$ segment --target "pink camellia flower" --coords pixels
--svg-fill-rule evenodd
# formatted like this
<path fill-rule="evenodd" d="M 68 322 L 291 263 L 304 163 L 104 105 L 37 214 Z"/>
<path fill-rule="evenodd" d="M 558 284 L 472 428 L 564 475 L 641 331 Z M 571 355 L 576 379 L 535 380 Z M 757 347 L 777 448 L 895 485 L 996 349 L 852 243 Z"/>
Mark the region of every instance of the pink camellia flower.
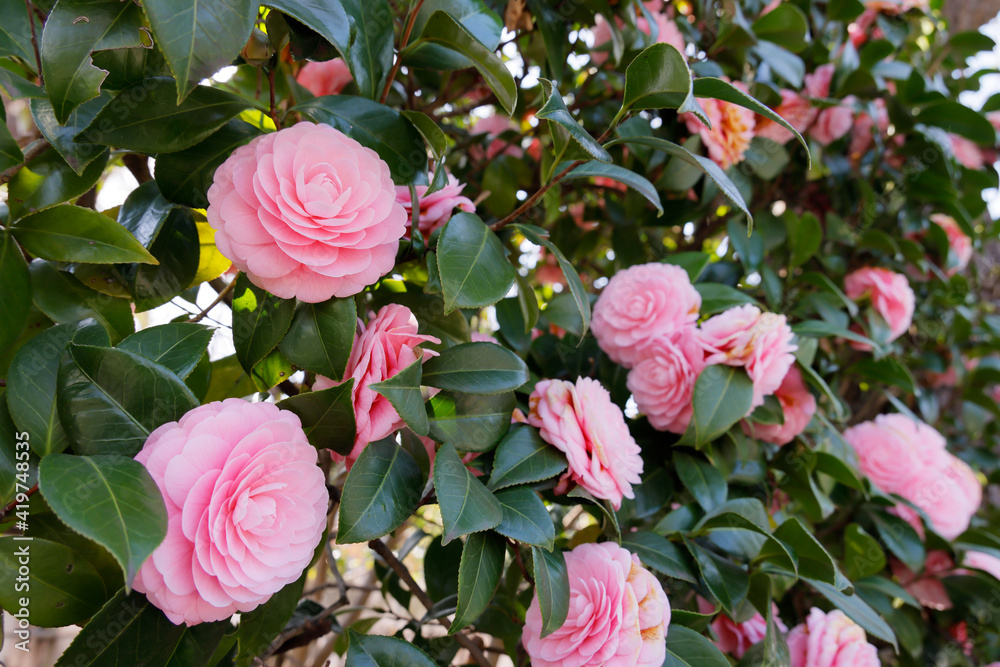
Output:
<path fill-rule="evenodd" d="M 672 45 L 684 56 L 686 48 L 685 39 L 675 21 L 671 19 L 661 0 L 651 0 L 644 3 L 646 9 L 654 19 L 657 30 L 657 43 L 664 43 Z M 592 30 L 595 50 L 591 52 L 591 59 L 594 64 L 599 67 L 605 63 L 608 57 L 608 51 L 595 49 L 608 43 L 611 37 L 611 29 L 609 24 L 602 15 L 598 15 Z M 636 21 L 636 26 L 639 31 L 648 36 L 652 36 L 652 30 L 644 12 L 637 10 Z M 616 19 L 619 27 L 625 25 L 621 19 Z"/>
<path fill-rule="evenodd" d="M 793 342 L 794 335 L 787 323 L 785 316 L 772 313 L 763 313 L 755 306 L 748 304 L 732 308 L 707 320 L 702 324 L 699 334 L 701 342 L 706 352 L 706 364 L 722 364 L 732 366 L 744 366 L 753 383 L 753 408 L 763 404 L 765 397 L 772 394 L 778 389 L 795 360 L 793 353 L 798 348 Z"/>
<path fill-rule="evenodd" d="M 881 39 L 884 35 L 883 31 L 876 23 L 879 13 L 871 9 L 866 9 L 863 13 L 854 20 L 848 27 L 849 36 L 854 46 L 857 48 L 861 47 L 870 37 L 874 39 Z"/>
<path fill-rule="evenodd" d="M 522 641 L 533 667 L 661 667 L 666 657 L 666 636 L 671 614 L 668 600 L 658 580 L 642 566 L 637 556 L 610 541 L 600 544 L 584 543 L 565 554 L 570 590 L 569 612 L 563 627 L 542 638 L 542 620 L 537 592 L 527 612 Z"/>
<path fill-rule="evenodd" d="M 460 195 L 466 184 L 460 183 L 452 174 L 447 175 L 447 185 L 432 194 L 425 196 L 429 186 L 423 185 L 415 186 L 419 204 L 418 229 L 426 237 L 445 225 L 452 216 L 455 209 L 466 212 L 475 212 L 476 208 L 474 203 L 467 197 Z M 402 205 L 406 211 L 408 222 L 412 221 L 413 217 L 412 204 L 409 186 L 396 186 L 396 202 Z"/>
<path fill-rule="evenodd" d="M 1000 581 L 1000 559 L 993 555 L 982 552 L 972 551 L 967 551 L 964 556 L 962 563 L 966 567 L 972 568 L 984 571 Z"/>
<path fill-rule="evenodd" d="M 719 650 L 732 656 L 739 660 L 754 645 L 764 640 L 767 630 L 767 620 L 759 613 L 755 613 L 753 617 L 746 621 L 741 623 L 734 621 L 723 613 L 718 615 L 713 621 L 711 625 L 713 631 L 718 638 L 715 643 Z M 777 606 L 772 603 L 772 612 L 776 627 L 783 633 L 788 632 L 787 628 L 778 615 Z M 699 596 L 697 600 L 700 613 L 706 614 L 714 612 L 714 606 Z"/>
<path fill-rule="evenodd" d="M 246 274 L 254 284 L 282 298 L 296 298 L 308 302 L 322 302 L 332 297 L 352 297 L 393 268 L 400 239 L 405 232 L 407 217 L 404 208 L 395 201 L 395 191 L 388 166 L 375 152 L 328 125 L 301 122 L 295 126 L 258 137 L 236 150 L 215 172 L 213 185 L 209 188 L 207 219 L 216 232 L 215 239 L 218 250 Z"/>
<path fill-rule="evenodd" d="M 954 266 L 948 267 L 946 273 L 951 276 L 965 269 L 972 257 L 973 253 L 972 241 L 961 228 L 952 216 L 944 214 L 932 214 L 929 220 L 939 226 L 946 234 L 950 248 L 956 258 L 957 262 Z"/>
<path fill-rule="evenodd" d="M 498 340 L 493 335 L 477 332 L 472 332 L 470 335 L 470 340 L 473 342 L 488 342 L 496 344 L 500 344 Z"/>
<path fill-rule="evenodd" d="M 877 649 L 868 642 L 865 631 L 838 609 L 827 613 L 812 607 L 806 622 L 793 628 L 787 637 L 792 667 L 880 667 Z"/>
<path fill-rule="evenodd" d="M 233 613 L 251 611 L 286 585 L 298 579 L 310 562 L 325 528 L 329 497 L 315 449 L 308 441 L 297 416 L 268 403 L 251 403 L 233 398 L 200 406 L 186 413 L 179 421 L 166 423 L 152 432 L 135 458 L 146 467 L 163 496 L 168 516 L 167 538 L 139 568 L 133 587 L 143 594 L 175 624 L 191 625 L 228 619 Z"/>
<path fill-rule="evenodd" d="M 866 110 L 859 112 L 855 119 L 852 129 L 848 152 L 852 159 L 858 159 L 873 145 L 875 134 L 883 136 L 887 133 L 889 125 L 889 119 L 885 101 L 881 98 L 873 99 L 874 115 Z"/>
<path fill-rule="evenodd" d="M 687 272 L 678 266 L 658 263 L 649 263 L 628 268 L 617 273 L 602 291 L 593 311 L 592 330 L 602 350 L 615 362 L 629 367 L 639 358 L 643 347 L 656 338 L 664 337 L 671 338 L 695 325 L 701 305 L 701 297 L 691 284 Z"/>
<path fill-rule="evenodd" d="M 705 112 L 711 122 L 712 128 L 707 127 L 692 113 L 683 113 L 678 117 L 685 121 L 688 131 L 700 136 L 708 151 L 709 157 L 724 170 L 742 161 L 746 151 L 755 135 L 755 113 L 741 106 L 720 100 L 706 99 L 701 102 Z M 747 88 L 742 81 L 732 84 L 746 94 Z"/>
<path fill-rule="evenodd" d="M 944 438 L 929 425 L 901 414 L 887 414 L 876 417 L 874 421 L 863 422 L 846 430 L 843 436 L 856 452 L 860 471 L 884 492 L 895 493 L 911 502 L 926 514 L 935 530 L 946 539 L 953 539 L 967 529 L 982 500 L 982 488 L 972 469 L 962 461 L 947 451 Z M 913 510 L 900 505 L 898 514 L 910 523 L 917 518 Z"/>
<path fill-rule="evenodd" d="M 845 277 L 845 292 L 848 297 L 854 300 L 870 298 L 873 308 L 885 321 L 889 328 L 890 334 L 889 341 L 895 340 L 909 329 L 912 322 L 915 306 L 915 296 L 905 276 L 883 268 L 867 267 L 855 271 Z"/>
<path fill-rule="evenodd" d="M 352 397 L 356 423 L 356 436 L 353 449 L 345 458 L 333 452 L 334 460 L 346 460 L 348 466 L 352 465 L 367 444 L 384 438 L 400 428 L 404 422 L 386 398 L 369 387 L 371 383 L 377 383 L 392 377 L 420 359 L 424 361 L 437 353 L 419 347 L 423 342 L 440 343 L 438 338 L 418 333 L 417 320 L 407 307 L 396 304 L 389 304 L 382 307 L 366 327 L 359 321 L 360 333 L 356 335 L 343 380 L 353 378 Z M 320 375 L 312 387 L 315 392 L 339 384 Z"/>
<path fill-rule="evenodd" d="M 836 106 L 825 108 L 820 110 L 809 133 L 817 142 L 825 146 L 842 137 L 850 131 L 853 125 L 854 113 L 850 106 L 851 97 Z M 805 76 L 804 80 L 806 92 L 812 97 L 819 98 L 829 98 L 831 91 L 831 86 L 835 68 L 833 64 L 827 64 L 819 67 L 812 73 Z"/>
<path fill-rule="evenodd" d="M 784 445 L 790 442 L 807 427 L 816 410 L 816 400 L 806 386 L 797 367 L 791 365 L 775 394 L 783 410 L 783 424 L 751 424 L 746 421 L 741 422 L 744 433 L 755 438 L 779 445 Z"/>
<path fill-rule="evenodd" d="M 676 336 L 676 341 L 666 337 L 657 338 L 644 348 L 637 362 L 628 375 L 627 384 L 640 412 L 646 415 L 650 423 L 654 428 L 680 434 L 685 432 L 692 416 L 692 398 L 696 381 L 704 367 L 704 353 L 699 344 L 693 327 L 689 327 L 686 334 Z"/>
<path fill-rule="evenodd" d="M 346 62 L 341 57 L 332 60 L 320 62 L 309 62 L 304 65 L 296 76 L 296 81 L 316 96 L 337 95 L 354 79 Z"/>
<path fill-rule="evenodd" d="M 800 134 L 804 134 L 815 119 L 820 111 L 812 106 L 809 100 L 790 90 L 784 88 L 781 92 L 781 104 L 773 110 L 792 125 Z M 786 143 L 795 137 L 792 133 L 777 123 L 762 115 L 757 115 L 754 131 L 756 136 L 767 138 L 782 144 Z"/>
<path fill-rule="evenodd" d="M 985 163 L 985 157 L 979 146 L 974 142 L 964 137 L 954 134 L 949 134 L 951 149 L 956 161 L 960 164 L 969 169 L 978 170 L 983 168 Z"/>
<path fill-rule="evenodd" d="M 529 399 L 529 423 L 538 429 L 543 440 L 556 447 L 567 456 L 568 470 L 561 479 L 557 492 L 566 493 L 574 482 L 598 498 L 609 500 L 616 509 L 620 509 L 623 497 L 634 498 L 632 485 L 640 483 L 643 466 L 639 448 L 629 431 L 620 408 L 613 403 L 607 390 L 597 381 L 590 378 L 578 378 L 575 384 L 565 380 L 543 380 L 537 383 Z"/>
<path fill-rule="evenodd" d="M 489 141 L 484 143 L 485 149 L 480 145 L 472 145 L 469 150 L 470 157 L 477 161 L 490 160 L 501 155 L 507 155 L 517 158 L 523 157 L 524 153 L 523 149 L 518 145 L 511 144 L 504 140 L 496 139 L 505 132 L 512 130 L 516 132 L 520 129 L 518 125 L 504 115 L 500 114 L 496 114 L 479 120 L 470 129 L 470 136 L 485 134 Z"/>

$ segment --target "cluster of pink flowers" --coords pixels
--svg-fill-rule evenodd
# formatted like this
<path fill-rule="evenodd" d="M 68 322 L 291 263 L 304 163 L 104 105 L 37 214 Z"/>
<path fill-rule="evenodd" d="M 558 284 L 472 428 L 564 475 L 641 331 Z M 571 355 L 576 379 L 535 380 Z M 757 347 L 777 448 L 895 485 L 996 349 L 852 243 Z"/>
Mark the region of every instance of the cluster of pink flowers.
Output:
<path fill-rule="evenodd" d="M 906 276 L 883 268 L 873 267 L 865 267 L 847 275 L 844 282 L 846 295 L 853 300 L 869 299 L 876 313 L 886 322 L 889 330 L 889 342 L 898 338 L 909 329 L 912 322 L 915 306 L 915 296 Z M 852 346 L 864 350 L 870 348 L 865 344 L 852 341 Z"/>
<path fill-rule="evenodd" d="M 879 667 L 880 663 L 877 650 L 867 639 L 865 631 L 838 609 L 827 613 L 814 607 L 805 622 L 792 629 L 787 638 L 791 661 L 791 667 Z"/>
<path fill-rule="evenodd" d="M 947 451 L 945 440 L 936 430 L 924 423 L 901 414 L 883 414 L 871 421 L 860 423 L 846 430 L 843 436 L 856 452 L 860 471 L 884 492 L 897 494 L 915 505 L 927 516 L 936 532 L 951 541 L 967 529 L 982 500 L 982 487 L 973 470 L 965 463 Z M 901 505 L 900 515 L 922 530 L 917 514 Z"/>

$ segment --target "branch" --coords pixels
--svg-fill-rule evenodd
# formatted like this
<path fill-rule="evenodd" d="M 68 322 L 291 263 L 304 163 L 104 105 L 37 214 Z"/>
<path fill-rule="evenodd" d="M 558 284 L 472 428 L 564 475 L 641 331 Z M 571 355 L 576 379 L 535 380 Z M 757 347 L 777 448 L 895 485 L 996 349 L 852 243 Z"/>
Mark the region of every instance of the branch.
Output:
<path fill-rule="evenodd" d="M 12 501 L 5 506 L 0 513 L 0 521 L 2 521 L 20 504 L 16 497 Z M 36 482 L 25 494 L 28 498 L 38 491 L 38 485 Z"/>
<path fill-rule="evenodd" d="M 429 610 L 433 607 L 433 601 L 414 579 L 406 567 L 381 540 L 375 539 L 368 543 L 369 548 L 379 555 L 400 578 L 407 586 L 411 593 Z M 477 644 L 467 635 L 463 633 L 458 633 L 454 635 L 457 642 L 470 653 L 473 658 L 480 667 L 491 667 L 491 664 Z M 449 629 L 450 624 L 444 617 L 435 619 L 442 625 Z"/>
<path fill-rule="evenodd" d="M 35 57 L 38 77 L 40 86 L 44 86 L 44 82 L 38 41 L 36 36 L 35 17 L 35 9 L 31 0 L 25 0 L 25 3 L 30 23 L 31 41 Z"/>
<path fill-rule="evenodd" d="M 553 186 L 559 182 L 571 171 L 584 162 L 584 160 L 575 160 L 558 174 L 548 183 L 543 186 L 516 209 L 504 218 L 490 226 L 490 230 L 497 231 L 501 230 L 533 206 Z"/>
<path fill-rule="evenodd" d="M 230 296 L 236 284 L 236 276 L 235 278 L 219 292 L 215 300 L 199 313 L 190 319 L 189 322 L 195 323 L 201 321 L 216 305 L 225 300 Z M 231 296 L 227 303 L 231 304 Z"/>
<path fill-rule="evenodd" d="M 410 36 L 415 23 L 416 18 L 425 0 L 417 0 L 416 4 L 411 7 L 408 13 L 405 27 L 401 37 L 398 53 L 391 68 L 381 95 L 380 102 L 385 104 L 393 82 L 401 66 L 401 55 L 408 42 Z"/>

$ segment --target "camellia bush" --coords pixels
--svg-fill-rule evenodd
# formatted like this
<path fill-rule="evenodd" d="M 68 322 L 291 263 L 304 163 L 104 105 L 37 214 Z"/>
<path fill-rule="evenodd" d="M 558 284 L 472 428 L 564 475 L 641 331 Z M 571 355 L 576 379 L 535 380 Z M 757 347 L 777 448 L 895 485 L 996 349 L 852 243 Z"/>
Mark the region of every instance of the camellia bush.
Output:
<path fill-rule="evenodd" d="M 983 33 L 948 34 L 939 0 L 649 0 L 175 0 L 0 0 L 0 81 L 7 124 L 0 132 L 0 532 L 0 590 L 7 664 L 45 664 L 46 628 L 66 627 L 57 666 L 446 665 L 565 667 L 1000 665 L 1000 515 L 996 509 L 1000 420 L 1000 251 L 983 193 L 998 186 L 994 163 L 1000 108 L 966 58 L 995 46 Z"/>

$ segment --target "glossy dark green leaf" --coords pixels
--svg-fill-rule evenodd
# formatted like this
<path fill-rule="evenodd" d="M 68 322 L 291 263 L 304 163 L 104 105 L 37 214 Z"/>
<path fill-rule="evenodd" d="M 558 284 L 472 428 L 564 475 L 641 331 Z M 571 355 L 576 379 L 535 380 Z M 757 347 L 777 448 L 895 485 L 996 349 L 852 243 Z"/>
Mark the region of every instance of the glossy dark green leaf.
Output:
<path fill-rule="evenodd" d="M 118 345 L 118 349 L 128 350 L 165 367 L 181 378 L 187 378 L 203 356 L 214 333 L 212 329 L 200 324 L 192 323 L 169 323 L 147 328 L 128 336 Z"/>
<path fill-rule="evenodd" d="M 566 457 L 559 450 L 542 440 L 536 429 L 526 424 L 515 424 L 496 448 L 491 475 L 487 487 L 493 491 L 518 484 L 526 484 L 548 479 L 563 472 L 567 466 Z"/>
<path fill-rule="evenodd" d="M 34 62 L 34 52 L 31 40 L 31 27 L 27 11 L 27 5 L 21 0 L 0 0 L 0 13 L 4 18 L 3 24 L 0 28 L 0 57 L 12 56 L 28 62 Z"/>
<path fill-rule="evenodd" d="M 461 536 L 486 530 L 497 526 L 503 518 L 501 505 L 497 499 L 466 467 L 451 444 L 443 444 L 436 454 L 434 469 L 434 484 L 444 526 L 443 545 Z"/>
<path fill-rule="evenodd" d="M 54 149 L 49 148 L 19 171 L 9 183 L 9 197 L 8 202 L 12 220 L 53 206 L 74 200 L 95 186 L 107 163 L 108 157 L 106 148 L 85 170 L 81 176 L 77 174 Z"/>
<path fill-rule="evenodd" d="M 488 606 L 500 582 L 506 551 L 504 539 L 493 533 L 488 531 L 469 535 L 464 544 L 459 572 L 458 584 L 457 609 L 454 619 L 449 629 L 449 634 L 453 634 L 476 620 Z"/>
<path fill-rule="evenodd" d="M 43 210 L 20 219 L 11 230 L 17 240 L 35 256 L 54 261 L 65 262 L 104 263 L 135 262 L 155 264 L 156 260 L 138 241 L 113 219 L 90 209 L 65 204 Z"/>
<path fill-rule="evenodd" d="M 0 348 L 5 348 L 18 339 L 27 321 L 31 303 L 31 287 L 30 278 L 26 262 L 18 246 L 9 233 L 3 233 L 0 237 L 0 282 L 4 287 L 4 297 L 0 302 Z"/>
<path fill-rule="evenodd" d="M 90 290 L 69 274 L 58 270 L 54 264 L 43 260 L 35 260 L 29 265 L 34 303 L 48 318 L 57 323 L 72 323 L 89 318 L 96 320 L 109 334 L 111 343 L 115 343 L 135 331 L 135 323 L 129 302 Z"/>
<path fill-rule="evenodd" d="M 459 345 L 449 348 L 425 363 L 423 371 L 423 381 L 425 385 L 453 391 L 476 394 L 496 394 L 514 390 L 529 380 L 529 374 L 525 362 L 508 349 L 490 342 L 474 342 Z"/>
<path fill-rule="evenodd" d="M 445 546 L 441 545 L 441 537 L 437 536 L 431 540 L 426 551 L 423 565 L 424 577 L 427 592 L 433 600 L 438 602 L 453 596 L 457 598 L 458 582 L 458 577 L 464 545 L 461 541 L 454 541 Z"/>
<path fill-rule="evenodd" d="M 562 96 L 552 82 L 546 79 L 540 79 L 545 102 L 541 108 L 535 114 L 537 118 L 547 120 L 564 128 L 575 141 L 595 159 L 609 164 L 612 160 L 611 155 L 584 129 L 570 113 L 563 101 Z"/>
<path fill-rule="evenodd" d="M 601 163 L 596 161 L 589 161 L 578 166 L 568 173 L 562 180 L 567 181 L 583 178 L 608 178 L 626 184 L 647 199 L 662 216 L 663 208 L 656 187 L 646 178 L 636 173 L 618 165 Z M 556 169 L 557 173 L 563 169 L 563 165 L 558 165 Z"/>
<path fill-rule="evenodd" d="M 237 651 L 232 663 L 236 667 L 249 667 L 257 656 L 264 654 L 273 640 L 280 634 L 294 613 L 302 595 L 306 576 L 304 574 L 300 579 L 285 586 L 257 608 L 247 613 L 241 614 L 237 632 Z"/>
<path fill-rule="evenodd" d="M 410 110 L 401 110 L 400 112 L 420 133 L 437 161 L 444 157 L 448 147 L 448 139 L 445 133 L 434 120 L 422 112 Z"/>
<path fill-rule="evenodd" d="M 414 22 L 413 37 L 416 38 L 422 34 L 429 18 L 438 10 L 445 11 L 486 47 L 495 51 L 500 44 L 503 22 L 499 16 L 489 8 L 483 0 L 427 0 L 422 6 Z M 414 67 L 438 70 L 457 70 L 472 67 L 473 63 L 460 53 L 445 46 L 426 42 L 418 44 L 405 51 L 405 63 Z"/>
<path fill-rule="evenodd" d="M 819 338 L 828 337 L 842 337 L 863 344 L 872 346 L 873 349 L 881 353 L 883 348 L 875 341 L 854 331 L 833 324 L 824 320 L 805 320 L 792 325 L 792 330 L 799 336 L 803 336 Z"/>
<path fill-rule="evenodd" d="M 153 244 L 169 214 L 174 210 L 175 205 L 165 199 L 154 181 L 147 181 L 131 192 L 119 210 L 118 217 L 118 223 L 129 232 L 147 249 Z M 157 172 L 161 169 L 157 161 Z"/>
<path fill-rule="evenodd" d="M 801 522 L 797 517 L 791 517 L 783 522 L 774 532 L 774 537 L 782 542 L 792 550 L 797 562 L 798 569 L 800 576 L 822 581 L 833 584 L 836 580 L 836 567 L 832 557 L 823 546 Z"/>
<path fill-rule="evenodd" d="M 590 326 L 591 318 L 591 307 L 589 297 L 576 269 L 561 250 L 549 239 L 547 232 L 541 228 L 526 224 L 512 225 L 531 242 L 544 247 L 555 256 L 567 282 L 574 303 L 582 321 L 581 337 L 585 335 Z M 532 290 L 526 289 L 531 286 L 526 281 L 518 280 L 519 300 L 523 291 L 529 302 L 528 309 L 533 302 L 537 310 L 537 300 Z"/>
<path fill-rule="evenodd" d="M 477 308 L 494 304 L 506 296 L 515 280 L 515 268 L 506 258 L 504 247 L 497 235 L 486 226 L 479 217 L 472 213 L 459 212 L 444 227 L 438 242 L 436 254 L 446 313 L 458 308 Z"/>
<path fill-rule="evenodd" d="M 222 400 L 231 397 L 246 397 L 256 392 L 255 386 L 251 378 L 241 367 L 235 355 L 231 355 L 211 362 L 211 377 L 208 390 L 203 399 L 204 403 Z"/>
<path fill-rule="evenodd" d="M 666 640 L 667 652 L 663 667 L 728 667 L 730 664 L 723 653 L 709 640 L 697 632 L 687 627 L 672 623 L 669 628 Z"/>
<path fill-rule="evenodd" d="M 298 104 L 294 109 L 313 121 L 330 125 L 343 132 L 363 145 L 375 151 L 388 164 L 394 181 L 397 185 L 426 183 L 427 152 L 421 133 L 396 110 L 376 102 L 354 96 L 338 95 L 314 98 Z"/>
<path fill-rule="evenodd" d="M 246 43 L 255 20 L 257 5 L 250 0 L 228 0 L 224 2 L 201 2 L 197 0 L 144 0 L 143 5 L 159 49 L 164 55 L 177 82 L 177 102 L 183 100 L 200 81 L 211 76 L 234 60 Z"/>
<path fill-rule="evenodd" d="M 175 421 L 199 404 L 190 390 L 177 376 L 165 368 L 129 351 L 83 345 L 71 344 L 68 349 L 69 357 L 59 370 L 58 406 L 60 418 L 76 453 L 85 455 L 116 454 L 132 457 L 139 451 L 152 431 L 164 423 Z"/>
<path fill-rule="evenodd" d="M 524 485 L 498 491 L 495 496 L 501 505 L 503 518 L 494 530 L 498 533 L 523 544 L 539 546 L 551 551 L 554 545 L 555 531 L 553 522 L 544 503 L 534 491 Z"/>
<path fill-rule="evenodd" d="M 665 108 L 677 109 L 681 107 L 691 94 L 692 87 L 691 74 L 684 56 L 673 46 L 660 42 L 645 49 L 626 67 L 626 81 L 622 106 L 612 124 L 616 126 L 629 110 Z"/>
<path fill-rule="evenodd" d="M 674 466 L 678 476 L 685 487 L 694 497 L 702 508 L 709 511 L 726 501 L 728 490 L 725 478 L 718 469 L 706 461 L 680 451 L 675 451 L 673 458 Z"/>
<path fill-rule="evenodd" d="M 696 283 L 695 288 L 702 297 L 702 307 L 700 312 L 704 315 L 718 313 L 737 305 L 748 304 L 756 304 L 757 302 L 754 298 L 745 292 L 721 283 Z"/>
<path fill-rule="evenodd" d="M 196 208 L 208 207 L 207 192 L 213 181 L 215 171 L 232 153 L 235 149 L 261 134 L 260 130 L 245 121 L 234 119 L 223 125 L 215 132 L 195 145 L 180 151 L 158 155 L 156 161 L 155 180 L 163 197 L 172 202 Z"/>
<path fill-rule="evenodd" d="M 357 325 L 356 307 L 353 298 L 330 300 L 316 304 L 303 303 L 298 306 L 292 323 L 280 345 L 282 352 L 297 366 L 331 378 L 342 378 L 351 352 Z"/>
<path fill-rule="evenodd" d="M 809 24 L 806 15 L 794 4 L 783 3 L 770 12 L 761 15 L 752 25 L 753 32 L 759 39 L 768 40 L 796 53 L 804 50 L 808 43 Z"/>
<path fill-rule="evenodd" d="M 276 348 L 269 353 L 266 357 L 255 365 L 250 375 L 258 391 L 266 392 L 292 376 L 295 370 L 290 361 Z"/>
<path fill-rule="evenodd" d="M 474 452 L 492 451 L 510 429 L 512 413 L 517 404 L 513 392 L 491 395 L 479 395 L 442 391 L 428 401 L 431 438 L 439 442 L 449 442 L 463 451 Z"/>
<path fill-rule="evenodd" d="M 686 581 L 692 584 L 697 583 L 690 558 L 676 546 L 665 538 L 654 533 L 643 531 L 623 533 L 621 546 L 639 557 L 644 564 L 669 577 Z"/>
<path fill-rule="evenodd" d="M 789 261 L 789 268 L 804 265 L 819 250 L 823 237 L 823 231 L 818 219 L 814 214 L 808 212 L 800 216 L 796 216 L 792 219 L 788 219 L 787 227 L 788 244 L 791 251 Z"/>
<path fill-rule="evenodd" d="M 43 135 L 66 162 L 78 175 L 83 175 L 85 168 L 96 158 L 104 152 L 106 147 L 85 141 L 79 143 L 73 139 L 91 123 L 97 114 L 112 98 L 111 94 L 104 92 L 97 97 L 84 103 L 72 111 L 65 123 L 60 124 L 56 118 L 54 109 L 49 99 L 33 99 L 30 105 L 33 118 L 37 126 Z"/>
<path fill-rule="evenodd" d="M 361 634 L 352 629 L 348 629 L 349 644 L 345 663 L 345 667 L 439 667 L 427 655 L 413 644 L 398 638 L 379 635 L 367 635 Z"/>
<path fill-rule="evenodd" d="M 843 560 L 846 573 L 852 580 L 880 573 L 885 567 L 887 563 L 886 556 L 878 541 L 857 524 L 853 523 L 847 526 L 844 533 L 844 555 Z"/>
<path fill-rule="evenodd" d="M 40 45 L 43 75 L 57 122 L 68 123 L 71 112 L 83 103 L 98 96 L 107 72 L 96 67 L 91 62 L 91 53 L 97 51 L 148 46 L 149 38 L 143 31 L 143 13 L 140 6 L 131 2 L 109 3 L 104 0 L 60 0 L 48 16 L 40 36 Z M 80 20 L 81 16 L 87 17 L 85 21 Z"/>
<path fill-rule="evenodd" d="M 79 136 L 91 142 L 125 149 L 141 153 L 168 153 L 183 150 L 201 142 L 249 106 L 249 102 L 235 95 L 216 88 L 197 86 L 178 104 L 175 80 L 164 77 L 152 77 L 120 92 L 99 114 Z"/>
<path fill-rule="evenodd" d="M 986 145 L 993 145 L 996 141 L 996 131 L 983 115 L 956 101 L 948 100 L 931 103 L 914 112 L 916 122 L 942 128 L 952 133 L 957 134 L 978 143 Z"/>
<path fill-rule="evenodd" d="M 351 39 L 351 21 L 342 3 L 319 0 L 266 0 L 263 4 L 271 8 L 276 9 L 304 24 L 335 46 L 343 58 L 349 58 Z"/>
<path fill-rule="evenodd" d="M 366 446 L 352 467 L 344 486 L 339 511 L 337 544 L 347 544 L 368 541 L 379 538 L 393 531 L 413 514 L 421 499 L 423 480 L 419 466 L 410 454 L 391 439 L 383 439 Z"/>
<path fill-rule="evenodd" d="M 19 482 L 23 488 L 30 488 L 37 480 L 38 458 L 30 449 L 30 435 L 18 430 L 11 417 L 7 402 L 6 389 L 0 392 L 0 443 L 0 506 L 4 506 L 15 498 Z M 21 458 L 17 458 L 20 452 Z"/>
<path fill-rule="evenodd" d="M 875 525 L 878 535 L 885 547 L 913 572 L 918 572 L 923 569 L 926 553 L 924 545 L 919 535 L 911 525 L 899 517 L 891 514 L 880 512 L 873 512 L 871 516 Z M 961 536 L 957 542 L 962 542 Z"/>
<path fill-rule="evenodd" d="M 737 607 L 746 597 L 749 587 L 749 579 L 746 571 L 731 560 L 724 558 L 684 537 L 685 544 L 694 558 L 703 581 L 708 589 L 730 617 L 735 616 Z"/>
<path fill-rule="evenodd" d="M 63 454 L 53 454 L 43 458 L 39 468 L 39 488 L 46 501 L 62 522 L 74 530 L 103 546 L 116 558 L 124 573 L 127 590 L 139 568 L 167 535 L 167 511 L 158 487 L 143 465 L 127 456 L 74 456 Z"/>
<path fill-rule="evenodd" d="M 381 382 L 370 384 L 369 388 L 384 396 L 396 410 L 399 415 L 416 434 L 424 436 L 428 435 L 430 426 L 425 405 L 425 401 L 420 389 L 421 381 L 422 360 L 418 359 L 409 366 L 390 378 Z"/>
<path fill-rule="evenodd" d="M 201 242 L 192 210 L 178 207 L 170 211 L 154 241 L 149 245 L 149 252 L 156 258 L 158 265 L 131 264 L 121 267 L 120 273 L 133 298 L 136 312 L 144 312 L 168 302 L 184 291 L 195 281 L 200 263 Z"/>
<path fill-rule="evenodd" d="M 5 171 L 24 162 L 24 156 L 16 141 L 5 124 L 0 124 L 0 170 Z"/>
<path fill-rule="evenodd" d="M 898 652 L 898 647 L 895 634 L 892 629 L 880 615 L 857 594 L 847 595 L 828 583 L 803 577 L 804 581 L 808 583 L 868 633 L 891 644 Z"/>
<path fill-rule="evenodd" d="M 277 404 L 280 408 L 289 410 L 299 416 L 304 430 L 311 444 L 320 449 L 326 448 L 342 455 L 347 455 L 353 449 L 356 431 L 355 417 L 351 391 L 355 379 L 350 378 L 340 384 L 323 390 L 304 393 L 286 399 Z"/>
<path fill-rule="evenodd" d="M 255 365 L 275 349 L 291 325 L 295 309 L 295 301 L 281 299 L 252 284 L 246 274 L 242 273 L 237 277 L 237 283 L 233 293 L 232 309 L 233 333 L 236 355 L 244 369 L 249 373 Z"/>
<path fill-rule="evenodd" d="M 362 96 L 374 101 L 381 95 L 387 74 L 393 63 L 394 16 L 387 0 L 342 0 L 341 4 L 354 23 L 353 40 L 349 51 L 346 55 L 352 74 Z"/>
<path fill-rule="evenodd" d="M 753 397 L 753 383 L 742 368 L 718 365 L 706 367 L 696 382 L 692 401 L 693 411 L 690 423 L 680 442 L 684 444 L 700 447 L 710 442 L 724 433 L 749 412 Z"/>
<path fill-rule="evenodd" d="M 548 636 L 563 626 L 568 613 L 570 597 L 570 586 L 564 554 L 560 549 L 546 550 L 536 546 L 532 548 L 533 572 L 535 587 L 535 593 L 538 598 L 542 622 L 541 637 Z"/>

